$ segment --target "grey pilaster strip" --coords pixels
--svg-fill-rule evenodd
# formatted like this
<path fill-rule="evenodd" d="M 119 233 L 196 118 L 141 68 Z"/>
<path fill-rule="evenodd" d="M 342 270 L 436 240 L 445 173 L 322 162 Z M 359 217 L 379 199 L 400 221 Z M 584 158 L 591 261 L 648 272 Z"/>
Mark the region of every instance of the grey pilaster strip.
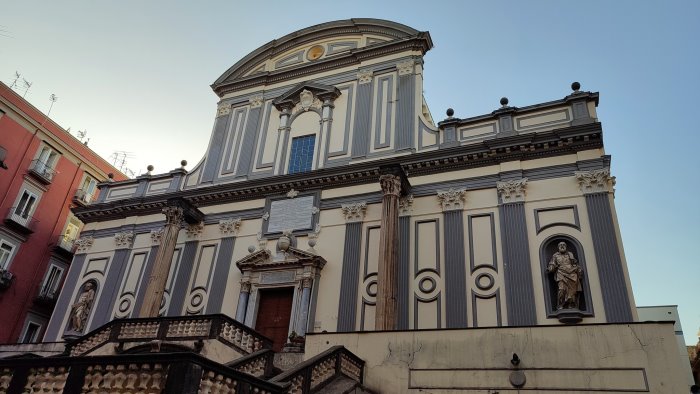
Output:
<path fill-rule="evenodd" d="M 358 222 L 346 224 L 345 240 L 344 247 L 340 294 L 337 331 L 342 332 L 355 331 L 355 326 L 358 286 L 359 280 L 360 255 L 362 223 Z"/>
<path fill-rule="evenodd" d="M 100 326 L 112 320 L 112 311 L 118 295 L 119 286 L 123 279 L 129 256 L 131 253 L 131 249 L 118 249 L 115 252 L 104 279 L 104 282 L 100 284 L 102 287 L 99 298 L 95 304 L 95 311 L 90 326 L 89 330 L 85 330 L 86 333 L 91 330 Z"/>
<path fill-rule="evenodd" d="M 353 135 L 352 153 L 352 157 L 362 157 L 367 155 L 369 151 L 369 147 L 371 120 L 372 88 L 373 83 L 358 84 Z"/>
<path fill-rule="evenodd" d="M 189 291 L 189 282 L 198 245 L 198 241 L 188 241 L 185 244 L 182 256 L 179 262 L 180 266 L 177 271 L 177 275 L 173 284 L 173 290 L 170 301 L 168 311 L 166 312 L 166 316 L 180 316 L 186 296 Z"/>
<path fill-rule="evenodd" d="M 398 314 L 397 325 L 398 330 L 409 330 L 409 296 L 410 288 L 409 289 L 410 280 L 410 216 L 401 216 L 399 219 L 399 238 L 398 251 L 399 255 L 398 278 L 398 285 L 397 314 Z"/>
<path fill-rule="evenodd" d="M 444 225 L 445 241 L 444 245 L 445 255 L 445 272 L 444 276 L 445 284 L 446 314 L 446 328 L 462 328 L 467 327 L 467 303 L 465 253 L 463 215 L 461 210 L 455 210 L 444 212 L 445 223 Z"/>
<path fill-rule="evenodd" d="M 216 261 L 211 287 L 209 290 L 209 296 L 206 308 L 206 314 L 223 313 L 222 308 L 223 300 L 226 288 L 226 284 L 228 277 L 228 272 L 232 262 L 232 258 L 235 241 L 235 237 L 226 237 L 221 240 L 219 254 Z"/>
<path fill-rule="evenodd" d="M 206 160 L 201 179 L 201 183 L 208 182 L 212 182 L 219 167 L 222 156 L 227 127 L 231 114 L 216 118 L 209 150 L 205 156 Z"/>
<path fill-rule="evenodd" d="M 45 333 L 44 338 L 44 342 L 60 341 L 59 334 L 62 332 L 61 325 L 63 318 L 67 313 L 72 303 L 71 299 L 73 291 L 78 285 L 78 281 L 83 270 L 86 258 L 86 254 L 76 254 L 70 266 L 68 274 L 65 280 L 61 291 Z"/>
<path fill-rule="evenodd" d="M 632 322 L 631 307 L 620 252 L 613 220 L 608 193 L 586 194 L 586 202 L 596 260 L 607 322 Z"/>
<path fill-rule="evenodd" d="M 506 299 L 509 326 L 527 326 L 536 325 L 537 319 L 535 306 L 531 264 L 524 206 L 523 202 L 499 204 L 499 213 L 501 224 L 501 235 L 503 246 L 504 272 Z"/>
<path fill-rule="evenodd" d="M 411 73 L 412 74 L 399 76 L 398 89 L 397 123 L 396 132 L 396 143 L 395 150 L 402 150 L 414 148 L 414 135 L 416 134 L 414 130 L 416 116 L 415 111 L 415 74 Z"/>
<path fill-rule="evenodd" d="M 139 312 L 143 303 L 144 298 L 147 287 L 147 281 L 151 274 L 155 260 L 159 248 L 158 244 L 151 247 L 142 278 L 144 278 L 143 282 L 139 284 L 138 290 L 131 316 L 132 318 L 138 317 Z"/>

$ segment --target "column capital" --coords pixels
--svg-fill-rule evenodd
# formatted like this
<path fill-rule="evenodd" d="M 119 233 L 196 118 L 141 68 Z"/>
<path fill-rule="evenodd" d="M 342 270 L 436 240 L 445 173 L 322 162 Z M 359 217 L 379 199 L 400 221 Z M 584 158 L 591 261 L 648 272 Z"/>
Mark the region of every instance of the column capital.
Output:
<path fill-rule="evenodd" d="M 241 282 L 241 289 L 240 291 L 244 293 L 250 293 L 251 287 L 251 282 L 248 280 L 244 280 L 242 281 Z"/>
<path fill-rule="evenodd" d="M 360 71 L 357 73 L 358 83 L 360 84 L 364 84 L 372 82 L 373 74 L 374 73 L 370 70 L 362 70 L 364 71 Z"/>
<path fill-rule="evenodd" d="M 251 108 L 257 108 L 262 106 L 264 100 L 262 95 L 256 95 L 258 96 L 254 96 L 249 99 L 249 104 Z"/>
<path fill-rule="evenodd" d="M 302 288 L 312 288 L 313 278 L 309 277 L 304 277 L 302 280 Z"/>
<path fill-rule="evenodd" d="M 129 231 L 115 233 L 114 238 L 115 244 L 117 248 L 129 248 L 133 245 L 134 237 L 134 233 Z"/>
<path fill-rule="evenodd" d="M 366 213 L 367 205 L 365 201 L 348 204 L 342 204 L 341 208 L 347 223 L 356 222 L 362 222 Z"/>
<path fill-rule="evenodd" d="M 76 252 L 80 253 L 81 252 L 85 252 L 91 248 L 94 242 L 94 238 L 92 236 L 88 236 L 86 237 L 82 237 L 74 241 L 74 245 L 77 247 Z"/>
<path fill-rule="evenodd" d="M 385 174 L 380 176 L 379 180 L 382 191 L 384 195 L 394 195 L 398 197 L 401 193 L 401 177 L 397 175 L 389 174 Z"/>
<path fill-rule="evenodd" d="M 184 219 L 184 211 L 181 207 L 173 206 L 169 206 L 162 209 L 162 213 L 166 216 L 166 225 L 174 225 L 178 227 L 181 225 Z"/>
<path fill-rule="evenodd" d="M 396 64 L 399 76 L 412 74 L 413 73 L 413 69 L 415 62 L 413 59 L 405 61 Z"/>
<path fill-rule="evenodd" d="M 231 104 L 229 103 L 220 103 L 217 108 L 217 117 L 228 115 L 231 113 Z"/>
<path fill-rule="evenodd" d="M 192 224 L 188 224 L 185 229 L 188 238 L 195 238 L 200 236 L 204 229 L 204 224 L 205 223 L 201 222 L 200 223 Z"/>
<path fill-rule="evenodd" d="M 220 220 L 219 223 L 219 228 L 222 235 L 231 235 L 236 236 L 240 228 L 242 222 L 242 218 L 228 218 L 230 219 Z"/>
<path fill-rule="evenodd" d="M 164 232 L 164 228 L 162 227 L 160 228 L 155 230 L 151 230 L 150 236 L 151 238 L 151 242 L 154 244 L 159 244 L 161 243 Z"/>
<path fill-rule="evenodd" d="M 497 190 L 502 204 L 517 202 L 524 202 L 525 200 L 526 189 L 528 178 L 521 178 L 523 179 L 505 181 L 503 182 L 497 182 Z"/>
<path fill-rule="evenodd" d="M 462 188 L 457 189 L 451 188 L 446 191 L 437 191 L 437 197 L 442 207 L 443 211 L 461 210 L 464 208 L 464 204 L 466 197 L 466 190 Z"/>
<path fill-rule="evenodd" d="M 413 202 L 414 198 L 412 194 L 410 194 L 406 196 L 399 199 L 399 216 L 410 216 L 411 213 L 413 209 Z"/>
<path fill-rule="evenodd" d="M 589 194 L 605 192 L 614 192 L 614 187 L 616 183 L 615 177 L 610 175 L 610 170 L 606 168 L 604 169 L 600 169 L 588 171 L 578 171 L 574 173 L 583 194 Z"/>

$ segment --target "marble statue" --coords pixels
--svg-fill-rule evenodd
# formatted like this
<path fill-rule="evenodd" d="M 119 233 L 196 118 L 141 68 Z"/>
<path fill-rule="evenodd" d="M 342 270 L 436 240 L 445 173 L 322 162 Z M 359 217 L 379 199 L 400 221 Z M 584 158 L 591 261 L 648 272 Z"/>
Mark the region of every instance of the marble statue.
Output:
<path fill-rule="evenodd" d="M 567 245 L 564 241 L 557 243 L 558 251 L 553 254 L 547 266 L 547 272 L 552 274 L 557 284 L 557 310 L 566 309 L 579 309 L 579 294 L 582 290 L 582 284 L 583 272 L 581 268 L 573 254 L 567 250 Z"/>
<path fill-rule="evenodd" d="M 92 307 L 95 296 L 94 284 L 91 282 L 87 282 L 76 303 L 74 303 L 71 307 L 69 322 L 69 331 L 83 332 L 85 328 L 90 311 Z"/>

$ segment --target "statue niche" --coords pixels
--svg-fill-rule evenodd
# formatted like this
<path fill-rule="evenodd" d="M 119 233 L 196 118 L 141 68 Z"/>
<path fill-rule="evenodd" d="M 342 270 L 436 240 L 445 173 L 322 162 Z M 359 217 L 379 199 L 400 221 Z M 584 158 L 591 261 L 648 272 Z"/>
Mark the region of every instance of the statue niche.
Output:
<path fill-rule="evenodd" d="M 543 272 L 545 288 L 545 293 L 548 316 L 557 318 L 564 323 L 575 323 L 581 321 L 583 316 L 591 314 L 589 310 L 590 298 L 587 288 L 583 262 L 578 257 L 582 256 L 580 245 L 575 241 L 566 237 L 561 236 L 551 238 L 543 244 L 542 253 Z"/>
<path fill-rule="evenodd" d="M 93 306 L 97 288 L 97 283 L 93 280 L 88 280 L 82 287 L 76 302 L 72 304 L 67 327 L 67 333 L 74 334 L 81 334 L 85 332 L 88 319 Z"/>

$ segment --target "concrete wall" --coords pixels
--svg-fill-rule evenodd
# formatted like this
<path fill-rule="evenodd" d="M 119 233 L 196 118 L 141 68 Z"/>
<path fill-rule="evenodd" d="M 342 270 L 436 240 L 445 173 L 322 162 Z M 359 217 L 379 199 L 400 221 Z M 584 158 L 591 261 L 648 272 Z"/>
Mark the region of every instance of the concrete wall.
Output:
<path fill-rule="evenodd" d="M 517 369 L 524 373 L 526 382 L 521 388 L 524 393 L 571 393 L 590 392 L 613 393 L 625 392 L 688 393 L 688 386 L 679 364 L 672 325 L 667 323 L 585 325 L 558 327 L 536 327 L 458 330 L 429 330 L 394 332 L 315 334 L 306 337 L 306 358 L 335 345 L 343 345 L 365 361 L 364 383 L 367 388 L 380 393 L 489 393 L 520 392 L 510 382 L 510 375 L 516 368 L 510 363 L 515 352 L 521 361 Z"/>

